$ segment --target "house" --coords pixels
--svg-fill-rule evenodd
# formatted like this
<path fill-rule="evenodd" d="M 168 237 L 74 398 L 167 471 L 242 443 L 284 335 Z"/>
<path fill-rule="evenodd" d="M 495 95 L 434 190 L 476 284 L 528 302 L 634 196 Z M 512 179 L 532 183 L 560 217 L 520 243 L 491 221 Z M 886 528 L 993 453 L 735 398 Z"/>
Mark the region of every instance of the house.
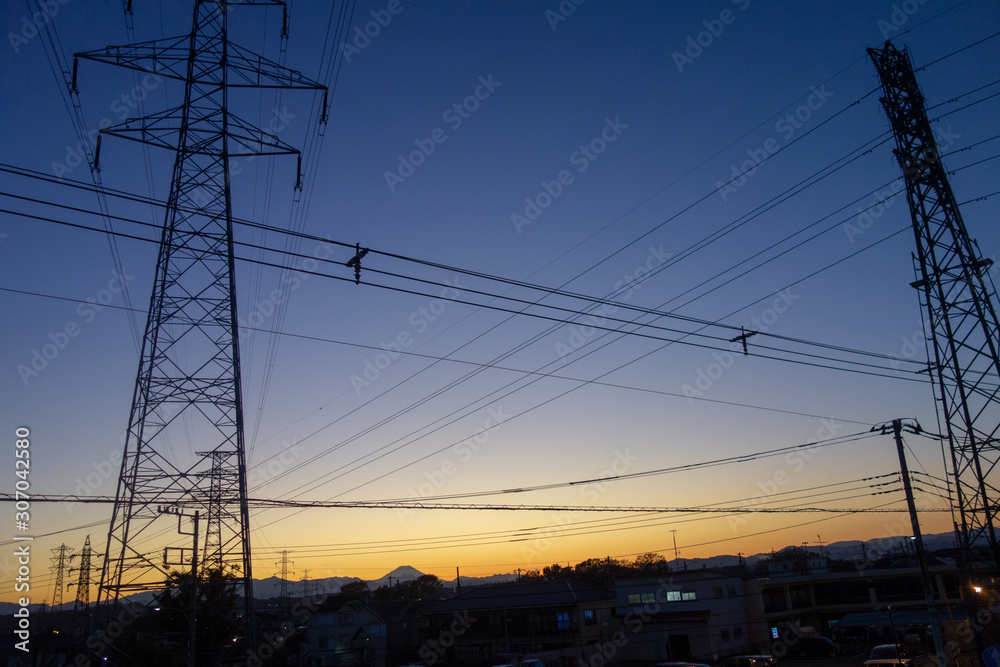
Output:
<path fill-rule="evenodd" d="M 327 598 L 308 619 L 306 624 L 307 650 L 315 665 L 354 665 L 366 667 L 388 667 L 386 620 L 366 603 L 351 596 L 338 595 Z"/>

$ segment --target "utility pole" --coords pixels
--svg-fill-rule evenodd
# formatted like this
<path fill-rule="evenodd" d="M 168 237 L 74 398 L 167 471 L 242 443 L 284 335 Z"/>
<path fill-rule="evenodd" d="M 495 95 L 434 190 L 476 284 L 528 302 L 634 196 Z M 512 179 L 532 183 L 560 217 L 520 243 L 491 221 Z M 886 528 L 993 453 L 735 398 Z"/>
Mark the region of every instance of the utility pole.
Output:
<path fill-rule="evenodd" d="M 165 541 L 180 544 L 180 535 L 161 540 L 163 516 L 154 509 L 160 504 L 189 508 L 207 519 L 204 560 L 207 569 L 233 581 L 242 606 L 232 617 L 232 632 L 242 640 L 230 648 L 233 657 L 256 645 L 243 403 L 236 290 L 234 220 L 230 165 L 235 158 L 268 155 L 297 155 L 298 150 L 229 110 L 240 89 L 300 89 L 323 93 L 321 124 L 326 120 L 326 88 L 295 71 L 237 45 L 229 40 L 229 20 L 233 7 L 286 7 L 282 0 L 194 0 L 190 34 L 78 53 L 74 59 L 72 89 L 76 91 L 78 59 L 109 64 L 178 81 L 183 88 L 183 104 L 100 130 L 93 160 L 98 169 L 102 141 L 110 135 L 172 150 L 173 168 L 117 489 L 98 592 L 98 601 L 108 603 L 114 616 L 126 595 L 161 588 L 169 572 L 155 557 Z M 174 445 L 196 441 L 204 452 Z M 301 167 L 295 185 L 301 188 Z"/>
<path fill-rule="evenodd" d="M 196 660 L 196 645 L 198 594 L 198 553 L 199 513 L 198 509 L 192 514 L 185 514 L 175 507 L 159 507 L 158 512 L 165 514 L 172 514 L 178 517 L 177 533 L 181 535 L 190 535 L 193 539 L 193 544 L 191 550 L 191 568 L 190 601 L 188 623 L 189 642 L 188 647 L 188 667 L 194 667 Z M 163 560 L 165 566 L 184 564 L 183 553 L 184 549 L 173 547 L 164 548 Z M 182 527 L 182 518 L 190 518 L 193 522 L 193 531 L 185 532 Z M 181 551 L 181 558 L 176 561 L 170 561 L 169 554 L 170 549 Z"/>
<path fill-rule="evenodd" d="M 922 431 L 915 419 L 905 425 L 901 419 L 894 419 L 889 424 L 875 425 L 871 430 L 878 430 L 883 433 L 891 429 L 895 442 L 911 525 L 912 536 L 915 546 L 932 635 L 939 667 L 946 667 L 947 662 L 935 596 L 933 582 L 927 570 L 926 555 L 921 532 L 905 455 L 902 434 L 904 426 L 909 432 L 917 434 Z"/>
<path fill-rule="evenodd" d="M 672 534 L 674 551 L 675 555 L 675 564 L 679 564 L 679 552 L 677 544 L 676 536 L 677 530 L 672 528 L 670 531 Z"/>

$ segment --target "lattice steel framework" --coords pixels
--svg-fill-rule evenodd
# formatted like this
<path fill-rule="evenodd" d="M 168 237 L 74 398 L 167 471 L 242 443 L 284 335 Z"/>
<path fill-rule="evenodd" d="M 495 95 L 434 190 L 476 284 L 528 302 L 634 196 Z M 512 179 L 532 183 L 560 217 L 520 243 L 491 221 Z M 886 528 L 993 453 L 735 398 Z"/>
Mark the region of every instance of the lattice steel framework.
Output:
<path fill-rule="evenodd" d="M 70 554 L 74 550 L 63 543 L 59 547 L 52 549 L 53 555 L 50 560 L 54 563 L 50 567 L 55 573 L 55 577 L 52 602 L 51 607 L 54 609 L 61 605 L 63 600 L 64 580 L 64 575 L 69 564 Z"/>
<path fill-rule="evenodd" d="M 235 116 L 227 106 L 231 88 L 299 88 L 325 91 L 325 87 L 295 72 L 228 41 L 228 12 L 233 5 L 285 6 L 278 0 L 195 0 L 191 34 L 82 53 L 76 57 L 155 74 L 183 82 L 185 99 L 180 106 L 102 130 L 98 144 L 107 134 L 176 151 L 173 171 L 116 497 L 100 579 L 98 599 L 116 606 L 124 595 L 163 587 L 167 573 L 167 550 L 191 563 L 190 539 L 177 533 L 176 517 L 160 510 L 182 507 L 207 518 L 200 572 L 223 569 L 236 579 L 240 603 L 234 632 L 253 644 L 251 553 L 234 261 L 235 263 L 229 161 L 237 156 L 297 154 L 296 150 L 273 134 Z"/>
<path fill-rule="evenodd" d="M 887 42 L 883 48 L 867 50 L 881 78 L 883 94 L 882 102 L 896 139 L 895 154 L 902 170 L 917 246 L 914 262 L 917 279 L 913 284 L 920 292 L 930 331 L 930 370 L 935 380 L 935 396 L 950 449 L 955 487 L 954 501 L 960 523 L 960 538 L 966 551 L 972 546 L 989 545 L 995 566 L 1000 566 L 1000 554 L 996 533 L 1000 451 L 1000 356 L 1000 325 L 997 317 L 996 292 L 988 272 L 993 261 L 981 257 L 977 244 L 969 237 L 947 177 L 908 54 Z"/>
<path fill-rule="evenodd" d="M 86 535 L 84 547 L 79 555 L 81 559 L 79 568 L 70 568 L 70 574 L 75 570 L 79 572 L 76 584 L 77 590 L 74 607 L 74 614 L 86 612 L 90 603 L 90 595 L 92 551 L 90 535 Z M 76 553 L 69 558 L 76 558 Z"/>

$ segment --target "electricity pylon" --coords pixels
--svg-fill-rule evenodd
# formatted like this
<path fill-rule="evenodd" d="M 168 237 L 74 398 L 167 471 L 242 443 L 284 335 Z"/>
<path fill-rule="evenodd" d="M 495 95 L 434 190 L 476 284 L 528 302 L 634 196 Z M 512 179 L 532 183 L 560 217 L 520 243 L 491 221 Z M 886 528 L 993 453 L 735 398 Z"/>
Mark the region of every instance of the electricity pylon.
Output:
<path fill-rule="evenodd" d="M 101 574 L 97 600 L 110 602 L 113 614 L 125 594 L 162 588 L 168 579 L 167 560 L 195 562 L 195 556 L 174 528 L 172 515 L 160 508 L 179 507 L 206 517 L 204 551 L 198 559 L 201 573 L 224 571 L 234 582 L 239 603 L 233 634 L 254 645 L 251 553 L 237 311 L 230 160 L 239 156 L 299 154 L 275 135 L 239 118 L 228 108 L 231 89 L 299 88 L 325 92 L 324 86 L 229 41 L 227 22 L 232 5 L 285 6 L 279 0 L 195 0 L 191 34 L 80 53 L 76 57 L 154 74 L 183 82 L 184 97 L 182 105 L 101 130 L 94 159 L 100 161 L 100 141 L 110 135 L 176 151 L 116 497 Z"/>
<path fill-rule="evenodd" d="M 71 568 L 67 571 L 71 573 L 75 571 L 79 571 L 77 582 L 68 584 L 69 587 L 75 585 L 77 589 L 74 607 L 74 616 L 82 628 L 82 633 L 86 634 L 89 629 L 91 572 L 93 554 L 89 535 L 87 535 L 81 553 L 71 555 L 70 559 L 80 556 L 80 566 L 76 568 Z"/>
<path fill-rule="evenodd" d="M 919 290 L 930 330 L 930 367 L 943 430 L 950 448 L 952 469 L 955 485 L 955 505 L 961 524 L 958 530 L 963 549 L 967 554 L 972 546 L 985 545 L 990 548 L 994 567 L 1000 567 L 1000 553 L 996 531 L 1000 475 L 996 468 L 1000 458 L 1000 324 L 997 317 L 996 292 L 987 270 L 993 262 L 982 257 L 976 243 L 969 236 L 947 177 L 908 54 L 887 42 L 882 49 L 868 49 L 882 82 L 882 102 L 895 136 L 896 148 L 894 152 L 901 167 L 916 240 L 915 269 L 918 278 L 912 285 Z"/>
<path fill-rule="evenodd" d="M 289 605 L 288 580 L 290 573 L 288 566 L 295 561 L 288 560 L 289 550 L 281 550 L 281 560 L 275 564 L 280 566 L 280 599 L 282 600 L 282 604 Z"/>
<path fill-rule="evenodd" d="M 52 601 L 52 609 L 54 610 L 63 603 L 64 575 L 66 571 L 70 556 L 73 549 L 62 543 L 59 547 L 52 549 L 53 555 L 50 560 L 54 563 L 50 567 L 55 573 L 54 589 Z"/>

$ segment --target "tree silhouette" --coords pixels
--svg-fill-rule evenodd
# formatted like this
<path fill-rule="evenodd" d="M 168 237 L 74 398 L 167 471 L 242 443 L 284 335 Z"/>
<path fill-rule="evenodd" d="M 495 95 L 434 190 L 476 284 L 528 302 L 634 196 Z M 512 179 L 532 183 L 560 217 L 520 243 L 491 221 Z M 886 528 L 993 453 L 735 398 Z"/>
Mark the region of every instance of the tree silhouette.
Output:
<path fill-rule="evenodd" d="M 236 580 L 234 576 L 220 569 L 210 569 L 199 574 L 197 584 L 197 597 L 195 617 L 195 631 L 196 665 L 212 665 L 227 657 L 238 653 L 240 641 L 237 613 L 239 597 L 236 588 Z M 192 578 L 190 572 L 173 571 L 169 574 L 165 588 L 156 595 L 152 617 L 160 632 L 175 641 L 167 643 L 175 649 L 165 648 L 163 657 L 168 659 L 168 664 L 185 664 L 189 641 L 189 623 L 191 611 L 191 588 Z"/>
<path fill-rule="evenodd" d="M 371 593 L 367 581 L 361 580 L 355 580 L 341 586 L 340 591 L 341 595 L 347 595 L 362 599 L 368 597 Z"/>

